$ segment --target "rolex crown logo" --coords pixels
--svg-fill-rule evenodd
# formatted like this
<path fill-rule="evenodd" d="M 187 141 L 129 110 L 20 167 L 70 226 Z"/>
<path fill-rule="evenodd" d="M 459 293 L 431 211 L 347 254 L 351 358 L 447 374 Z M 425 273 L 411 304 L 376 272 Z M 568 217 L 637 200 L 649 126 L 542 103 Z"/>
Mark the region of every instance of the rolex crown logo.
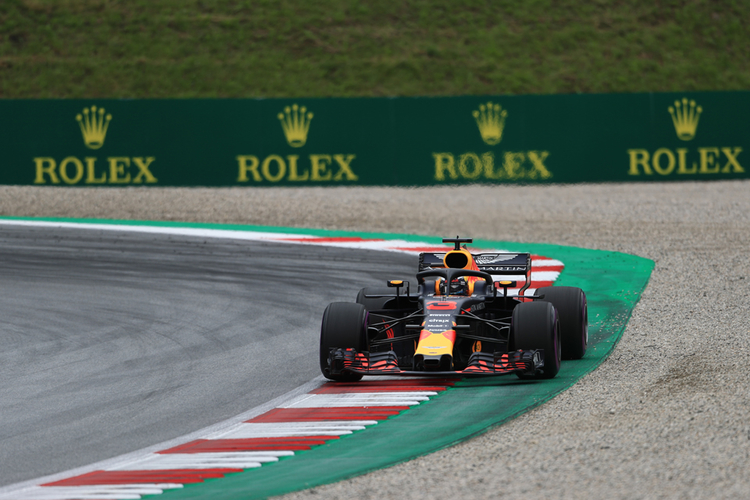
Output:
<path fill-rule="evenodd" d="M 98 111 L 96 105 L 89 108 L 84 108 L 83 115 L 79 113 L 76 117 L 80 127 L 86 147 L 93 149 L 98 149 L 103 146 L 108 126 L 112 118 L 112 114 L 105 115 L 105 108 L 99 108 Z"/>
<path fill-rule="evenodd" d="M 284 107 L 284 112 L 277 115 L 280 121 L 287 141 L 289 145 L 296 148 L 304 146 L 306 142 L 311 119 L 313 118 L 313 112 L 307 112 L 307 108 L 304 106 L 299 107 L 296 103 L 291 106 Z"/>
<path fill-rule="evenodd" d="M 485 143 L 489 145 L 497 145 L 501 140 L 507 114 L 507 111 L 503 109 L 501 105 L 488 102 L 485 104 L 481 104 L 478 110 L 473 111 L 472 115 L 474 116 L 482 138 Z"/>
<path fill-rule="evenodd" d="M 693 99 L 688 102 L 688 98 L 683 98 L 681 103 L 676 100 L 674 107 L 670 106 L 668 110 L 672 118 L 676 133 L 679 139 L 684 141 L 688 141 L 694 138 L 702 108 L 701 106 L 696 106 L 696 103 Z"/>

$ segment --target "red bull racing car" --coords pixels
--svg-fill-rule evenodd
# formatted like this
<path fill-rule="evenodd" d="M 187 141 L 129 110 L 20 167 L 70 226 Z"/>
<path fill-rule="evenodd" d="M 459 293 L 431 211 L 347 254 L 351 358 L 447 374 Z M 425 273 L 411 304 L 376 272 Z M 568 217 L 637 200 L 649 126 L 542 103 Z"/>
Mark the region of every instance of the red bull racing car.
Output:
<path fill-rule="evenodd" d="M 552 378 L 557 375 L 562 359 L 578 359 L 584 356 L 588 340 L 587 304 L 584 292 L 580 288 L 559 286 L 539 288 L 534 295 L 524 295 L 531 282 L 531 255 L 527 253 L 470 253 L 465 246 L 472 238 L 444 238 L 443 243 L 454 243 L 454 249 L 444 253 L 420 253 L 416 292 L 412 292 L 409 281 L 389 280 L 386 287 L 362 288 L 354 303 L 332 302 L 323 313 L 320 342 L 320 366 L 325 377 L 337 381 L 357 381 L 364 375 L 500 375 L 514 373 L 521 378 Z M 519 285 L 509 277 L 525 277 L 525 281 L 514 296 L 507 291 Z"/>

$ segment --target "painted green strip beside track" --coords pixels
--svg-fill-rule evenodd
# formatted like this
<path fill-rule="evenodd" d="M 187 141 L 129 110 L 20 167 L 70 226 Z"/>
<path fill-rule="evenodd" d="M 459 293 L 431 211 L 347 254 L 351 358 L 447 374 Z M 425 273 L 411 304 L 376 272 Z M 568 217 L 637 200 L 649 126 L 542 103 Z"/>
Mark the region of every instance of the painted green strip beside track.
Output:
<path fill-rule="evenodd" d="M 542 244 L 526 244 L 475 239 L 474 246 L 478 248 L 501 248 L 513 251 L 526 251 L 561 260 L 566 266 L 555 284 L 577 286 L 586 291 L 589 308 L 589 348 L 584 359 L 564 362 L 558 376 L 554 380 L 526 382 L 511 376 L 467 379 L 429 401 L 369 428 L 272 464 L 203 483 L 193 484 L 152 497 L 168 500 L 207 499 L 259 499 L 334 482 L 409 460 L 461 442 L 527 412 L 565 390 L 604 361 L 619 340 L 654 267 L 651 260 L 621 253 Z M 139 225 L 306 234 L 331 237 L 348 236 L 440 243 L 440 238 L 421 236 L 219 224 L 131 221 L 109 221 L 88 219 L 12 218 L 20 220 Z"/>

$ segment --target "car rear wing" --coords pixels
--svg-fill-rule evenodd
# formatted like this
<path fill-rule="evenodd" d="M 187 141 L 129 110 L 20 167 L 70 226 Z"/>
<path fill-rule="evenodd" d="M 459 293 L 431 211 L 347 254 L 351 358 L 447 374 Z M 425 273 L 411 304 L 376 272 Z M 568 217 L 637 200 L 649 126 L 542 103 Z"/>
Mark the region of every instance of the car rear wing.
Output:
<path fill-rule="evenodd" d="M 494 252 L 492 253 L 482 253 L 472 254 L 478 269 L 491 275 L 496 282 L 502 281 L 512 277 L 524 276 L 525 282 L 519 291 L 519 296 L 523 296 L 525 290 L 529 288 L 531 281 L 530 277 L 531 273 L 531 253 L 506 253 Z M 423 252 L 419 254 L 419 271 L 445 268 L 443 260 L 446 253 Z"/>

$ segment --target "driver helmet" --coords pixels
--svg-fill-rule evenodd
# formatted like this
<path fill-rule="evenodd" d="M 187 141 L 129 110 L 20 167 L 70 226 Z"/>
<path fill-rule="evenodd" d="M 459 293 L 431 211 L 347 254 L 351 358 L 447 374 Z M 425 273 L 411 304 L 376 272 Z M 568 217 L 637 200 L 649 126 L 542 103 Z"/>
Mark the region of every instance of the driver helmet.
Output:
<path fill-rule="evenodd" d="M 468 284 L 465 278 L 461 277 L 462 278 L 453 279 L 450 284 L 449 291 L 449 295 L 468 295 Z"/>

